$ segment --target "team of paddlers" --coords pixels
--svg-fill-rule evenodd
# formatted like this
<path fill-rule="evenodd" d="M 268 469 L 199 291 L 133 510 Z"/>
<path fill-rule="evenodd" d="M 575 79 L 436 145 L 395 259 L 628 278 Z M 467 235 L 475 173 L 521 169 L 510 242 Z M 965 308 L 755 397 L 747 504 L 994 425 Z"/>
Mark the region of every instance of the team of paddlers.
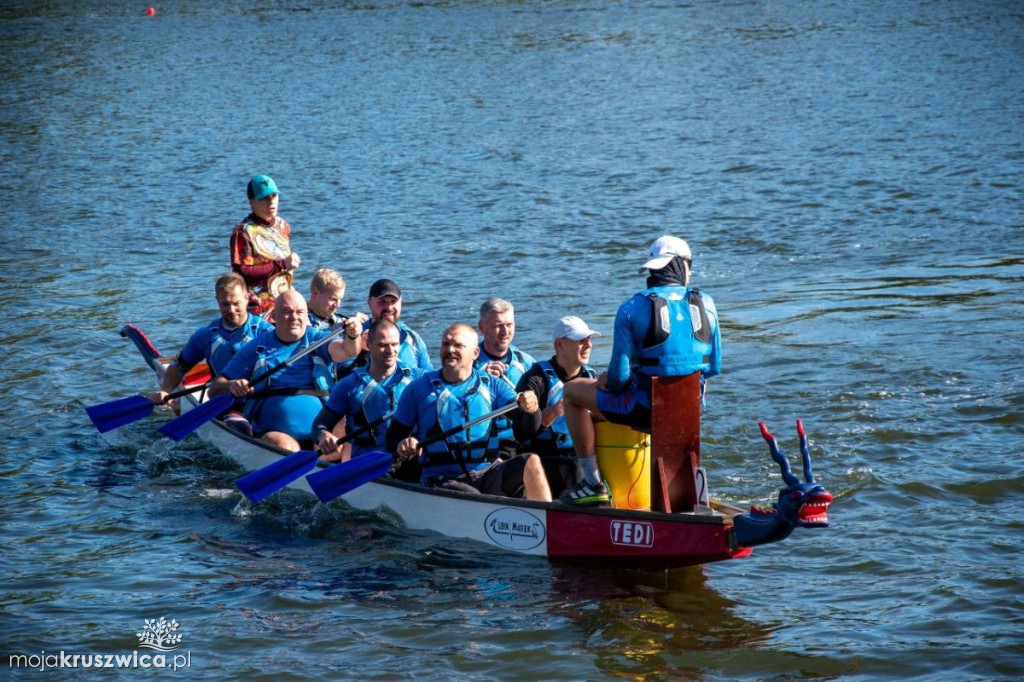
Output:
<path fill-rule="evenodd" d="M 552 333 L 553 356 L 539 361 L 514 345 L 514 308 L 500 297 L 484 301 L 476 328 L 464 323 L 451 324 L 441 333 L 440 367 L 435 370 L 423 338 L 401 321 L 402 291 L 394 281 L 380 278 L 372 285 L 366 302 L 370 312 L 344 317 L 337 312 L 345 291 L 345 281 L 328 267 L 317 270 L 310 283 L 308 299 L 293 287 L 293 275 L 301 260 L 290 248 L 291 226 L 278 215 L 279 191 L 270 176 L 256 175 L 246 186 L 251 212 L 230 234 L 232 272 L 218 278 L 214 288 L 221 316 L 196 331 L 170 365 L 153 403 L 162 404 L 192 368 L 205 360 L 214 376 L 209 395 L 234 395 L 236 403 L 221 417 L 228 425 L 290 451 L 316 447 L 327 461 L 345 461 L 380 449 L 393 454 L 392 475 L 426 485 L 536 500 L 593 506 L 609 503 L 609 493 L 597 465 L 594 420 L 605 420 L 643 431 L 651 430 L 651 379 L 701 373 L 701 399 L 705 379 L 720 372 L 721 346 L 717 313 L 711 297 L 689 286 L 692 256 L 684 240 L 664 235 L 653 242 L 639 272 L 648 272 L 646 287 L 621 305 L 615 318 L 612 354 L 608 369 L 600 374 L 588 365 L 595 332 L 578 316 L 558 318 Z M 335 337 L 301 357 L 297 356 L 327 338 Z"/>

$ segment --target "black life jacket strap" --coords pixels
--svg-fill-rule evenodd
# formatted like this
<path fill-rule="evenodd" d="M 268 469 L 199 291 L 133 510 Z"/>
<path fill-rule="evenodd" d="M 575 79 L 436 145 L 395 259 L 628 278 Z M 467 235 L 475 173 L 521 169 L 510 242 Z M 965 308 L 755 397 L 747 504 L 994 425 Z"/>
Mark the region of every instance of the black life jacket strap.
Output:
<path fill-rule="evenodd" d="M 323 399 L 328 397 L 329 391 L 310 389 L 288 388 L 281 388 L 271 388 L 255 392 L 246 397 L 249 399 L 262 399 L 270 397 L 279 396 L 310 395 Z"/>
<path fill-rule="evenodd" d="M 668 338 L 671 331 L 671 323 L 667 301 L 655 293 L 647 294 L 651 304 L 650 321 L 642 346 L 644 350 L 665 342 Z"/>
<path fill-rule="evenodd" d="M 705 308 L 699 289 L 694 288 L 688 293 L 687 302 L 690 305 L 697 308 L 699 314 L 700 324 L 700 328 L 694 332 L 694 337 L 699 341 L 705 343 L 710 343 L 712 338 L 710 321 Z"/>

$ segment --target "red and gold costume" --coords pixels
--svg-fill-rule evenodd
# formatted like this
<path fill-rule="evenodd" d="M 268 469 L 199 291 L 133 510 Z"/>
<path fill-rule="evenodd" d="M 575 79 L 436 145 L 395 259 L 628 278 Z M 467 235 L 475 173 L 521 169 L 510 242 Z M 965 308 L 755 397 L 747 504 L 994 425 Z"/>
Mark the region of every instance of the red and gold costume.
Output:
<path fill-rule="evenodd" d="M 255 306 L 255 312 L 260 315 L 272 308 L 278 282 L 283 276 L 290 287 L 290 272 L 286 267 L 286 260 L 291 253 L 290 242 L 291 229 L 289 223 L 278 216 L 270 224 L 251 212 L 232 232 L 230 239 L 231 269 L 244 278 L 250 292 L 250 307 Z"/>

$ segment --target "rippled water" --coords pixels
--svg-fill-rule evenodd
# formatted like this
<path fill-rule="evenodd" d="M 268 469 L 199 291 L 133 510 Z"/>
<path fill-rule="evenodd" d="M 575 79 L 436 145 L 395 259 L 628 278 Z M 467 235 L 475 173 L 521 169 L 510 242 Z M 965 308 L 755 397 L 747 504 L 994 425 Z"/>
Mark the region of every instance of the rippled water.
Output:
<path fill-rule="evenodd" d="M 190 677 L 422 679 L 1016 679 L 1024 668 L 1020 556 L 1024 485 L 1024 356 L 1021 351 L 1024 267 L 1024 14 L 1018 2 L 425 2 L 222 2 L 158 4 L 154 18 L 126 3 L 7 2 L 0 5 L 0 152 L 7 248 L 0 256 L 5 317 L 0 423 L 8 439 L 1 455 L 0 654 L 132 651 L 145 618 L 176 618 L 191 656 Z M 543 356 L 553 319 L 572 311 L 608 335 L 616 306 L 643 284 L 636 271 L 648 243 L 663 232 L 686 237 L 695 251 L 695 283 L 714 296 L 722 316 L 726 372 L 711 384 L 702 450 L 714 494 L 736 504 L 768 503 L 780 482 L 755 425 L 764 419 L 795 456 L 794 418 L 808 427 L 817 476 L 836 496 L 830 529 L 795 535 L 744 560 L 662 573 L 599 570 L 495 553 L 397 527 L 393 520 L 285 494 L 252 508 L 233 490 L 234 464 L 196 440 L 175 444 L 157 438 L 151 419 L 99 437 L 82 406 L 152 388 L 152 378 L 116 330 L 136 322 L 168 353 L 215 312 L 210 283 L 227 265 L 227 234 L 246 211 L 243 184 L 256 171 L 276 178 L 306 279 L 319 264 L 339 268 L 350 284 L 344 311 L 356 309 L 374 278 L 391 275 L 406 291 L 405 318 L 432 343 L 449 321 L 471 320 L 484 297 L 500 294 L 517 304 L 518 344 Z M 605 338 L 594 353 L 601 365 L 611 349 Z"/>

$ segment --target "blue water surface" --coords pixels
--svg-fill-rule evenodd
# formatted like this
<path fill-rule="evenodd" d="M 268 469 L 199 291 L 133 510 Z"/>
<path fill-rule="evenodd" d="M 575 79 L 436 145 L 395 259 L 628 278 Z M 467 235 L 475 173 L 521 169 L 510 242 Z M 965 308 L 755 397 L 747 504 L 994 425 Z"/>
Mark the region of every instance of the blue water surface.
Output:
<path fill-rule="evenodd" d="M 1014 1 L 711 2 L 226 0 L 145 4 L 7 1 L 0 6 L 0 186 L 7 248 L 0 254 L 5 321 L 0 389 L 0 538 L 0 666 L 11 655 L 132 653 L 147 619 L 176 619 L 193 679 L 1012 680 L 1024 670 L 1020 540 L 1024 515 L 1024 356 L 1021 351 L 1024 268 L 1024 10 Z M 319 265 L 335 267 L 349 282 L 343 312 L 365 309 L 365 291 L 382 275 L 402 284 L 406 319 L 436 351 L 441 330 L 454 320 L 474 323 L 480 302 L 497 294 L 516 304 L 517 344 L 540 358 L 548 354 L 554 320 L 576 313 L 601 332 L 594 364 L 607 362 L 614 309 L 644 283 L 637 273 L 649 243 L 663 233 L 684 237 L 694 250 L 694 283 L 715 298 L 721 315 L 725 372 L 710 383 L 701 446 L 713 496 L 740 506 L 770 503 L 781 482 L 756 427 L 766 420 L 787 453 L 796 456 L 795 418 L 809 429 L 816 476 L 836 495 L 830 529 L 798 533 L 743 560 L 660 573 L 552 564 L 403 529 L 384 513 L 360 513 L 287 493 L 250 506 L 232 485 L 241 472 L 230 459 L 194 438 L 174 445 L 154 432 L 166 413 L 101 436 L 88 423 L 83 406 L 153 389 L 153 377 L 116 330 L 137 323 L 168 354 L 217 313 L 211 282 L 228 267 L 227 234 L 247 212 L 244 184 L 257 171 L 275 177 L 301 258 L 300 289 Z M 67 679 L 95 679 L 95 669 L 58 670 Z"/>

